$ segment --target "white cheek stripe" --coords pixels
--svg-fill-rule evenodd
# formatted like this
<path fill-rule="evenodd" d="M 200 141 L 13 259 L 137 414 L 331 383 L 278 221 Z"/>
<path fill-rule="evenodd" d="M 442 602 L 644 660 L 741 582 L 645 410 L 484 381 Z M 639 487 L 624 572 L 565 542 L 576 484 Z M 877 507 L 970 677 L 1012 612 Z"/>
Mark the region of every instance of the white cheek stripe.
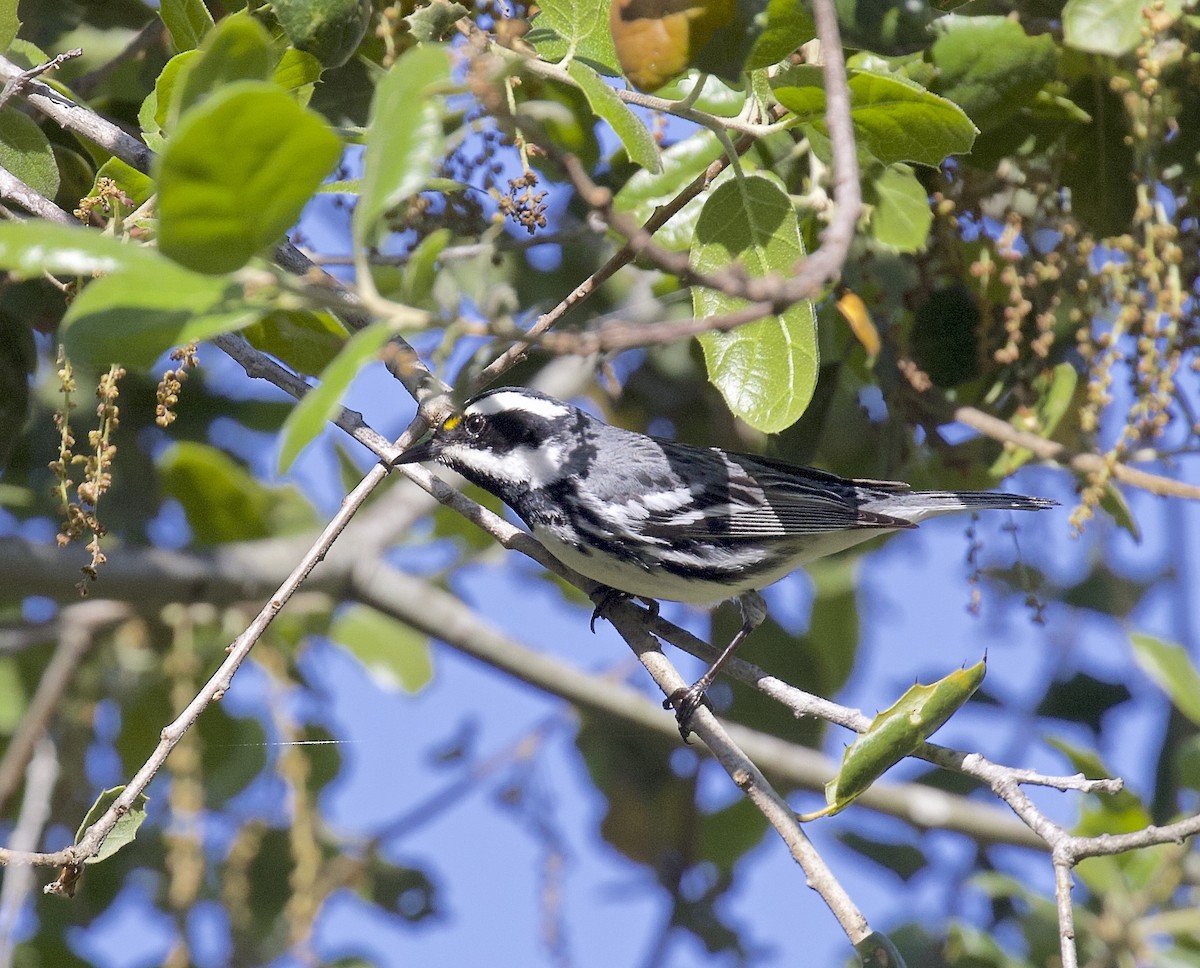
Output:
<path fill-rule="evenodd" d="M 486 477 L 502 480 L 525 481 L 534 489 L 554 484 L 566 476 L 560 448 L 547 444 L 539 448 L 523 447 L 516 448 L 504 454 L 498 454 L 492 451 L 480 451 L 469 447 L 453 446 L 446 449 L 443 456 L 446 460 L 474 470 Z"/>
<path fill-rule="evenodd" d="M 571 412 L 569 407 L 556 401 L 546 400 L 515 391 L 501 391 L 477 401 L 467 411 L 489 416 L 508 411 L 520 411 L 540 416 L 549 419 L 553 419 L 565 416 Z"/>

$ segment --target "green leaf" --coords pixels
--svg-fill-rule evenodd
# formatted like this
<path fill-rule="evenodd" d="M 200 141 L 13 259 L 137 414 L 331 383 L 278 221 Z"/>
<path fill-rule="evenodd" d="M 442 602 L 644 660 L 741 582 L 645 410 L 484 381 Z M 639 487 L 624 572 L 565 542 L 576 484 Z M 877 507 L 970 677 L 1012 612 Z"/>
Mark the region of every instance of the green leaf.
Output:
<path fill-rule="evenodd" d="M 437 92 L 448 84 L 450 77 L 449 59 L 442 47 L 415 47 L 400 57 L 376 88 L 365 155 L 361 194 L 353 216 L 354 237 L 359 245 L 367 245 L 372 239 L 376 224 L 387 211 L 424 188 L 442 151 L 442 104 Z"/>
<path fill-rule="evenodd" d="M 886 935 L 880 932 L 875 931 L 854 944 L 855 949 L 859 956 L 859 962 L 860 968 L 907 968 L 906 963 L 893 941 Z"/>
<path fill-rule="evenodd" d="M 1091 569 L 1085 577 L 1076 583 L 1060 590 L 1056 596 L 1062 603 L 1073 608 L 1091 609 L 1105 615 L 1121 618 L 1127 618 L 1153 586 L 1153 581 L 1141 581 L 1116 573 L 1103 559 L 1093 561 Z"/>
<path fill-rule="evenodd" d="M 750 851 L 760 844 L 768 828 L 766 819 L 761 811 L 747 798 L 738 798 L 729 806 L 700 816 L 695 840 L 697 861 L 702 859 L 715 865 L 723 874 L 732 875 L 735 866 Z"/>
<path fill-rule="evenodd" d="M 390 331 L 386 324 L 376 323 L 356 333 L 346 343 L 337 356 L 321 373 L 320 383 L 305 394 L 288 417 L 281 431 L 278 467 L 279 473 L 286 472 L 300 452 L 316 437 L 336 412 L 344 392 L 365 362 L 372 359 L 389 337 Z"/>
<path fill-rule="evenodd" d="M 272 0 L 272 6 L 279 22 L 294 47 L 312 54 L 326 68 L 340 67 L 352 57 L 366 33 L 374 8 L 372 0 Z"/>
<path fill-rule="evenodd" d="M 321 69 L 320 63 L 312 54 L 289 47 L 284 52 L 275 68 L 272 78 L 273 82 L 285 91 L 294 95 L 300 104 L 307 105 L 314 91 L 316 82 L 320 79 Z"/>
<path fill-rule="evenodd" d="M 440 228 L 431 233 L 420 242 L 411 252 L 403 270 L 401 290 L 403 294 L 403 301 L 409 305 L 420 305 L 431 297 L 436 276 L 437 263 L 441 254 L 452 238 L 452 232 L 447 228 Z"/>
<path fill-rule="evenodd" d="M 25 436 L 30 409 L 30 377 L 36 370 L 39 356 L 30 322 L 31 309 L 48 296 L 47 286 L 27 281 L 7 284 L 0 294 L 0 475 L 4 472 L 19 443 Z M 0 488 L 0 505 L 30 507 L 32 494 L 25 488 L 14 483 Z M 5 689 L 0 681 L 0 721 L 5 723 L 12 712 L 5 709 Z M 23 709 L 23 702 L 16 705 Z M 0 680 L 4 672 L 0 668 Z"/>
<path fill-rule="evenodd" d="M 1100 501 L 1100 507 L 1111 517 L 1115 524 L 1127 531 L 1134 541 L 1141 543 L 1141 533 L 1140 528 L 1126 499 L 1120 488 L 1110 481 L 1106 486 Z"/>
<path fill-rule="evenodd" d="M 552 82 L 540 87 L 542 97 L 522 100 L 517 105 L 519 118 L 530 120 L 544 130 L 549 141 L 560 150 L 573 154 L 590 170 L 600 163 L 600 151 L 596 133 L 597 124 L 583 92 L 573 84 Z"/>
<path fill-rule="evenodd" d="M 197 48 L 208 32 L 212 30 L 214 23 L 212 16 L 202 0 L 160 0 L 160 15 L 170 34 L 173 44 L 178 52 Z"/>
<path fill-rule="evenodd" d="M 608 122 L 624 146 L 630 159 L 641 168 L 656 174 L 662 170 L 656 143 L 649 130 L 594 70 L 579 61 L 571 61 L 567 71 L 580 87 L 594 113 Z"/>
<path fill-rule="evenodd" d="M 249 299 L 241 287 L 228 278 L 196 274 L 165 259 L 136 262 L 88 285 L 69 307 L 60 330 L 69 356 L 79 364 L 103 366 L 116 361 L 132 367 L 148 367 L 166 350 L 195 340 L 200 341 L 250 325 L 268 309 L 267 303 Z"/>
<path fill-rule="evenodd" d="M 139 113 L 139 121 L 145 134 L 157 134 L 173 126 L 173 121 L 178 119 L 178 111 L 172 117 L 172 105 L 178 101 L 177 93 L 185 81 L 188 67 L 202 57 L 201 51 L 193 49 L 179 53 L 170 59 L 160 72 L 155 82 L 154 92 L 146 98 Z M 160 138 L 160 145 L 150 145 L 160 152 L 162 143 Z"/>
<path fill-rule="evenodd" d="M 874 205 L 870 222 L 872 233 L 877 242 L 901 252 L 916 252 L 924 248 L 933 219 L 933 211 L 926 192 L 910 166 L 900 163 L 883 168 L 879 176 L 866 185 L 865 200 Z"/>
<path fill-rule="evenodd" d="M 210 95 L 237 81 L 266 81 L 271 79 L 275 58 L 271 45 L 271 38 L 263 26 L 247 15 L 237 14 L 225 18 L 205 38 L 199 56 L 186 60 L 170 102 L 170 117 L 173 122 L 190 108 L 200 103 Z"/>
<path fill-rule="evenodd" d="M 727 84 L 714 74 L 706 74 L 701 71 L 691 70 L 653 92 L 655 97 L 665 98 L 669 101 L 679 101 L 691 97 L 696 85 L 700 85 L 700 92 L 692 99 L 691 104 L 696 110 L 722 118 L 736 118 L 745 106 L 748 92 L 744 87 L 735 87 Z"/>
<path fill-rule="evenodd" d="M 15 107 L 7 106 L 0 110 L 0 166 L 12 173 L 41 195 L 52 200 L 59 189 L 60 177 L 53 151 L 46 136 L 35 121 Z"/>
<path fill-rule="evenodd" d="M 1057 365 L 1047 373 L 1040 374 L 1032 381 L 1037 403 L 1032 417 L 1027 411 L 1019 411 L 1009 421 L 1019 430 L 1029 430 L 1031 424 L 1035 432 L 1044 438 L 1051 437 L 1066 414 L 1071 410 L 1078 382 L 1078 373 L 1072 364 L 1064 362 Z M 995 479 L 1002 479 L 1010 475 L 1034 456 L 1032 452 L 1024 448 L 1006 449 L 993 464 L 989 472 Z"/>
<path fill-rule="evenodd" d="M 133 840 L 138 829 L 146 818 L 145 807 L 149 797 L 139 793 L 125 814 L 120 817 L 96 854 L 86 860 L 86 864 L 96 864 L 110 857 Z M 88 812 L 79 827 L 75 839 L 76 845 L 82 840 L 88 828 L 94 824 L 125 791 L 125 785 L 103 791 Z"/>
<path fill-rule="evenodd" d="M 181 441 L 167 450 L 159 460 L 159 469 L 165 493 L 179 501 L 184 510 L 195 541 L 203 545 L 258 539 L 286 532 L 305 530 L 316 524 L 311 504 L 292 485 L 266 486 L 226 453 L 212 446 L 190 441 Z"/>
<path fill-rule="evenodd" d="M 1187 650 L 1181 645 L 1164 641 L 1158 638 L 1134 631 L 1130 636 L 1134 657 L 1140 667 L 1169 697 L 1178 710 L 1194 724 L 1200 726 L 1200 676 Z"/>
<path fill-rule="evenodd" d="M 916 308 L 915 319 L 910 335 L 910 348 L 913 358 L 938 387 L 953 387 L 977 378 L 979 371 L 977 336 L 981 322 L 981 312 L 977 294 L 958 279 L 943 287 L 934 288 Z"/>
<path fill-rule="evenodd" d="M 867 731 L 861 734 L 846 751 L 838 775 L 826 785 L 827 814 L 836 813 L 845 808 L 890 767 L 910 754 L 949 719 L 974 693 L 982 682 L 986 671 L 985 661 L 981 661 L 974 666 L 958 670 L 930 685 L 915 684 L 891 707 L 878 714 Z"/>
<path fill-rule="evenodd" d="M 963 108 L 980 130 L 986 131 L 998 126 L 1032 102 L 1042 88 L 1056 76 L 1058 49 L 1051 35 L 1028 36 L 1018 22 L 999 16 L 975 17 L 948 15 L 936 21 L 938 36 L 929 53 L 938 71 L 937 91 Z"/>
<path fill-rule="evenodd" d="M 762 432 L 773 433 L 790 426 L 803 413 L 815 389 L 818 366 L 816 319 L 811 302 L 802 302 L 775 316 L 771 316 L 728 332 L 704 333 L 700 337 L 710 380 L 721 392 L 733 413 Z M 805 253 L 790 196 L 769 176 L 756 174 L 727 180 L 710 193 L 697 222 L 695 238 L 691 250 L 691 266 L 701 272 L 714 272 L 737 262 L 752 276 L 789 272 Z M 744 306 L 746 301 L 698 286 L 693 289 L 694 313 L 698 317 L 728 314 Z"/>
<path fill-rule="evenodd" d="M 1122 56 L 1133 50 L 1142 40 L 1142 30 L 1146 23 L 1144 13 L 1147 4 L 1138 0 L 1067 0 L 1062 10 L 1063 39 L 1066 45 L 1082 51 L 1116 57 Z M 1178 17 L 1184 6 L 1183 0 L 1168 0 L 1162 8 L 1174 18 Z"/>
<path fill-rule="evenodd" d="M 1115 794 L 1101 793 L 1090 794 L 1090 800 L 1099 808 L 1087 814 L 1074 832 L 1081 835 L 1092 835 L 1107 832 L 1115 832 L 1119 829 L 1129 831 L 1144 827 L 1149 821 L 1148 812 L 1139 797 L 1126 786 Z M 1046 735 L 1045 743 L 1058 751 L 1068 760 L 1072 769 L 1088 778 L 1100 778 L 1113 777 L 1114 773 L 1094 750 L 1070 743 L 1058 736 Z"/>
<path fill-rule="evenodd" d="M 12 736 L 21 723 L 27 707 L 27 696 L 16 660 L 10 655 L 0 655 L 0 736 Z"/>
<path fill-rule="evenodd" d="M 852 119 L 858 143 L 885 164 L 905 161 L 936 167 L 949 155 L 967 153 L 974 143 L 976 128 L 966 113 L 957 105 L 902 77 L 851 70 L 849 77 Z M 797 123 L 810 125 L 826 138 L 829 133 L 824 121 L 825 99 L 823 73 L 819 67 L 803 65 L 788 68 L 772 78 L 771 85 L 777 99 L 795 115 Z"/>
<path fill-rule="evenodd" d="M 0 52 L 7 51 L 14 41 L 22 23 L 18 18 L 18 0 L 1 0 L 0 5 Z"/>
<path fill-rule="evenodd" d="M 1037 716 L 1061 719 L 1086 725 L 1098 737 L 1101 732 L 1101 721 L 1111 709 L 1128 701 L 1132 696 L 1125 683 L 1109 683 L 1082 672 L 1077 672 L 1068 679 L 1057 680 L 1050 684 L 1035 711 Z"/>
<path fill-rule="evenodd" d="M 231 84 L 185 114 L 158 159 L 160 250 L 181 264 L 201 272 L 220 273 L 240 268 L 255 254 L 279 240 L 341 157 L 341 142 L 317 115 L 302 107 L 272 83 L 243 81 Z"/>
<path fill-rule="evenodd" d="M 1200 790 L 1200 735 L 1194 734 L 1186 739 L 1176 748 L 1172 757 L 1176 775 L 1181 786 L 1194 790 Z"/>
<path fill-rule="evenodd" d="M 92 196 L 98 194 L 96 186 L 101 178 L 107 178 L 114 182 L 119 190 L 129 197 L 135 208 L 141 205 L 154 193 L 154 181 L 147 175 L 117 158 L 113 157 L 107 160 L 96 173 Z"/>
<path fill-rule="evenodd" d="M 770 66 L 780 62 L 804 43 L 815 37 L 815 25 L 808 7 L 793 0 L 768 0 L 765 26 L 754 42 L 751 52 L 744 65 L 744 70 L 751 71 Z"/>
<path fill-rule="evenodd" d="M 149 268 L 161 265 L 171 266 L 152 250 L 132 243 L 123 243 L 110 236 L 81 227 L 76 228 L 39 221 L 0 223 L 0 267 L 23 279 L 36 279 L 47 273 L 87 277 L 101 275 L 136 266 Z"/>
<path fill-rule="evenodd" d="M 889 0 L 836 0 L 836 7 L 843 46 L 873 53 L 877 56 L 905 55 L 924 50 L 929 44 L 929 25 L 947 5 L 940 4 L 934 5 L 927 0 L 906 0 L 902 3 Z"/>
<path fill-rule="evenodd" d="M 457 21 L 468 14 L 467 8 L 461 4 L 450 0 L 432 0 L 426 4 L 419 6 L 410 14 L 402 18 L 408 26 L 409 31 L 416 40 L 423 43 L 433 43 L 448 39 L 454 30 Z"/>
<path fill-rule="evenodd" d="M 853 831 L 845 831 L 836 835 L 841 842 L 863 856 L 892 871 L 903 881 L 907 882 L 916 874 L 928 867 L 929 861 L 923 851 L 911 844 L 873 839 Z"/>
<path fill-rule="evenodd" d="M 609 76 L 618 76 L 620 72 L 616 53 L 608 25 L 610 0 L 547 0 L 538 4 L 540 13 L 531 21 L 532 28 L 526 38 L 535 48 L 542 59 L 551 62 L 559 62 L 569 57 L 584 59 L 595 69 Z"/>
<path fill-rule="evenodd" d="M 688 184 L 724 153 L 722 147 L 711 131 L 703 130 L 675 143 L 661 153 L 661 169 L 657 174 L 638 168 L 615 195 L 614 206 L 617 211 L 630 213 L 643 225 L 659 206 L 667 204 Z M 655 242 L 673 251 L 681 251 L 690 247 L 695 237 L 695 226 L 707 197 L 702 193 L 689 202 L 655 234 Z M 732 176 L 727 168 L 712 185 L 713 189 Z"/>
<path fill-rule="evenodd" d="M 203 788 L 205 806 L 212 810 L 220 809 L 230 799 L 242 791 L 262 772 L 267 762 L 267 736 L 259 719 L 253 716 L 232 717 L 221 704 L 213 704 L 194 726 L 201 751 L 199 769 L 204 778 Z"/>
<path fill-rule="evenodd" d="M 329 632 L 329 637 L 349 650 L 364 666 L 372 678 L 381 688 L 390 689 L 400 688 L 409 693 L 416 693 L 432 679 L 432 664 L 428 637 L 406 624 L 371 607 L 357 604 L 340 611 Z"/>
<path fill-rule="evenodd" d="M 440 914 L 435 884 L 425 872 L 419 869 L 392 866 L 381 858 L 373 858 L 364 879 L 372 902 L 385 910 L 397 913 L 406 920 L 415 923 Z M 348 960 L 345 965 L 333 965 L 326 963 L 327 968 L 371 968 L 363 963 L 356 965 Z"/>
<path fill-rule="evenodd" d="M 349 336 L 345 328 L 329 313 L 304 310 L 273 310 L 245 329 L 242 333 L 253 346 L 276 357 L 299 373 L 318 374 L 336 357 Z"/>

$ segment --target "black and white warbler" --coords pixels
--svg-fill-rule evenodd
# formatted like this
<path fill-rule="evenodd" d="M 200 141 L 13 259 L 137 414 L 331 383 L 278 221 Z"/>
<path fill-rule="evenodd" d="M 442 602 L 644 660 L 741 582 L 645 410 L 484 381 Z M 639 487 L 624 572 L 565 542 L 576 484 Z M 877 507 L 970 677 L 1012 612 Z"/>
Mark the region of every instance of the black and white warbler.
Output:
<path fill-rule="evenodd" d="M 1053 506 L 1053 500 L 996 492 L 912 491 L 904 483 L 851 479 L 770 459 L 678 443 L 616 428 L 562 401 L 529 389 L 499 388 L 480 394 L 436 428 L 431 437 L 400 455 L 396 464 L 436 460 L 505 501 L 521 518 L 551 554 L 577 572 L 619 592 L 642 598 L 708 604 L 735 597 L 742 609 L 743 625 L 720 657 L 694 685 L 669 699 L 686 740 L 690 719 L 722 664 L 767 614 L 759 591 L 810 561 L 845 549 L 880 534 L 912 527 L 926 518 L 957 511 L 987 509 L 1035 510 Z"/>

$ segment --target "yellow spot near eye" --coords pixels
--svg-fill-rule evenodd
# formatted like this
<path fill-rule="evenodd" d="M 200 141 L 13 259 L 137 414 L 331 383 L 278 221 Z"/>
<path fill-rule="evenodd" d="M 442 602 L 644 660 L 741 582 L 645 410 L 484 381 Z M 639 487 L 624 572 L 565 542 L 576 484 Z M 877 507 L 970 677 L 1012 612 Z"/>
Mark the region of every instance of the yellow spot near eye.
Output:
<path fill-rule="evenodd" d="M 443 431 L 450 432 L 454 430 L 462 421 L 462 416 L 458 414 L 449 417 L 444 421 L 441 428 Z"/>

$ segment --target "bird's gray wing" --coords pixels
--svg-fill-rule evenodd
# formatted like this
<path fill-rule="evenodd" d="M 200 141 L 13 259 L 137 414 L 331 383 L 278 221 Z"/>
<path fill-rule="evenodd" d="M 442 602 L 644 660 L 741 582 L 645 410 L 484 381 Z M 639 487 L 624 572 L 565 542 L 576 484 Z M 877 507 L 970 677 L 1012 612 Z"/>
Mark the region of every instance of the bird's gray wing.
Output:
<path fill-rule="evenodd" d="M 859 528 L 899 529 L 913 526 L 909 522 L 861 508 L 862 491 L 858 483 L 823 472 L 721 451 L 662 442 L 677 480 L 688 482 L 690 499 L 673 507 L 652 510 L 644 526 L 646 534 L 677 539 L 780 539 Z"/>

